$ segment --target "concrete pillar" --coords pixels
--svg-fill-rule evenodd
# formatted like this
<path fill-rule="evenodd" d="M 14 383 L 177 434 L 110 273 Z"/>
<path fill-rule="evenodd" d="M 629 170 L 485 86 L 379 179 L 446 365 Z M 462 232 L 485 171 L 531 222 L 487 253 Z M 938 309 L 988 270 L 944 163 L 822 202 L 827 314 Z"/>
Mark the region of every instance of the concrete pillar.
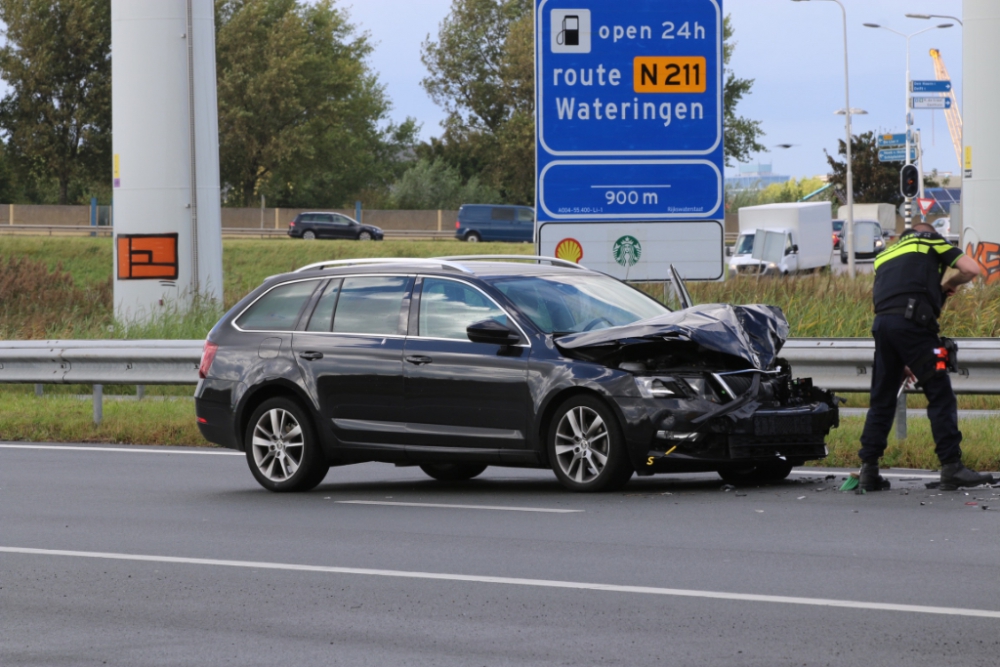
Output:
<path fill-rule="evenodd" d="M 989 273 L 986 279 L 989 284 L 1000 280 L 1000 266 L 994 266 L 996 254 L 1000 252 L 1000 218 L 997 214 L 998 196 L 1000 189 L 1000 122 L 997 118 L 997 111 L 1000 106 L 1000 85 L 996 72 L 996 65 L 1000 60 L 1000 3 L 995 0 L 963 0 L 963 132 L 964 138 L 962 212 L 963 234 L 967 250 L 979 259 Z"/>

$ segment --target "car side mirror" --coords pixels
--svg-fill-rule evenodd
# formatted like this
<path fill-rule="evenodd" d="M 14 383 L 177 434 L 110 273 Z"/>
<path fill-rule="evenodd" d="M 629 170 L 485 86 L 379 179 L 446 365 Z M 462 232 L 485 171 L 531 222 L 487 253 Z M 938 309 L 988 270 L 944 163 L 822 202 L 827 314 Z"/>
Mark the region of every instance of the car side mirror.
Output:
<path fill-rule="evenodd" d="M 521 338 L 515 331 L 493 319 L 488 319 L 469 325 L 466 330 L 468 338 L 473 342 L 502 345 L 514 345 L 520 342 Z"/>
<path fill-rule="evenodd" d="M 733 247 L 731 246 L 726 246 L 725 255 L 731 257 L 733 254 Z"/>

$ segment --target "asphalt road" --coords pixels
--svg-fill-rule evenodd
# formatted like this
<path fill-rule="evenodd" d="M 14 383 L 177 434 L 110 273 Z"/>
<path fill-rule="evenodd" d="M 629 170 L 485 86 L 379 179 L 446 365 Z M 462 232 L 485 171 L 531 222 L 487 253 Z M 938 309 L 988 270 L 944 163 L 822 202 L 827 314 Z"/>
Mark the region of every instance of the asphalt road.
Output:
<path fill-rule="evenodd" d="M 995 665 L 1000 655 L 1000 488 L 947 493 L 924 489 L 932 474 L 893 470 L 893 491 L 863 496 L 835 491 L 843 478 L 823 479 L 827 471 L 805 471 L 778 485 L 723 491 L 713 474 L 634 479 L 622 492 L 584 496 L 563 491 L 547 471 L 491 469 L 475 481 L 445 486 L 415 469 L 373 464 L 333 469 L 317 491 L 298 495 L 272 495 L 255 485 L 243 459 L 222 450 L 134 447 L 29 448 L 0 442 L 0 666 L 20 665 L 431 665 L 440 666 L 553 665 L 908 665 Z"/>

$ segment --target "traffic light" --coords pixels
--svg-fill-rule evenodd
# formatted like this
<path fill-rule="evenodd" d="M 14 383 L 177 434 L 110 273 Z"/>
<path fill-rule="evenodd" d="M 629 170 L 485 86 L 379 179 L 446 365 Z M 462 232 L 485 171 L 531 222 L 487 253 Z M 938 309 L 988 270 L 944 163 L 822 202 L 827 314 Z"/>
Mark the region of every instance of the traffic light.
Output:
<path fill-rule="evenodd" d="M 900 174 L 900 182 L 901 194 L 906 198 L 912 198 L 918 195 L 919 189 L 919 175 L 917 167 L 911 164 L 907 164 L 902 167 Z"/>

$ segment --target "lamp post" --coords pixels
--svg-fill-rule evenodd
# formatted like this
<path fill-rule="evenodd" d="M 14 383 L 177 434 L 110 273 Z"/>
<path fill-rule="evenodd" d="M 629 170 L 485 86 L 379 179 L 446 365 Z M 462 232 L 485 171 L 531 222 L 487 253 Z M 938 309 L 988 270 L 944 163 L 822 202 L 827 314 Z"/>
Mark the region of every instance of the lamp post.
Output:
<path fill-rule="evenodd" d="M 846 10 L 840 0 L 816 0 L 835 2 L 842 10 L 843 25 L 845 85 L 845 104 L 846 162 L 847 217 L 845 223 L 846 228 L 845 239 L 848 258 L 848 273 L 852 279 L 856 277 L 854 234 L 854 222 L 853 207 L 854 203 L 853 190 L 851 115 L 852 111 L 849 99 L 849 82 Z M 792 0 L 796 2 L 811 1 L 809 0 Z"/>
<path fill-rule="evenodd" d="M 905 125 L 905 164 L 910 166 L 910 138 L 912 122 L 912 114 L 910 108 L 910 39 L 915 36 L 931 30 L 949 28 L 954 24 L 940 24 L 910 34 L 906 34 L 878 24 L 870 23 L 863 23 L 865 27 L 881 29 L 906 38 L 906 68 L 904 85 Z M 906 228 L 911 227 L 912 215 L 912 199 L 906 196 L 904 223 Z M 918 168 L 918 179 L 922 183 L 923 177 Z"/>
<path fill-rule="evenodd" d="M 947 15 L 925 14 L 908 13 L 904 15 L 909 18 L 922 19 L 926 19 L 937 18 L 953 20 L 960 25 L 964 27 L 964 25 L 960 19 L 956 17 Z"/>

